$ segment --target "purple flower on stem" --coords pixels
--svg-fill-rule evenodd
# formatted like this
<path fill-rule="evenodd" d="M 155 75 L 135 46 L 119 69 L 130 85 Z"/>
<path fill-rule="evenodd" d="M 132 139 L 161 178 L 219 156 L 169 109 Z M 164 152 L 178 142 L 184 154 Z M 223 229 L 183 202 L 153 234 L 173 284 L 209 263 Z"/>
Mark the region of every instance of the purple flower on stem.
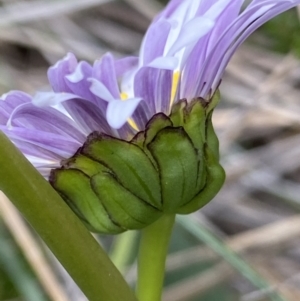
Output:
<path fill-rule="evenodd" d="M 109 53 L 91 65 L 84 61 L 78 62 L 73 54 L 69 54 L 49 69 L 48 76 L 53 92 L 38 92 L 33 98 L 23 92 L 13 91 L 3 96 L 0 102 L 0 128 L 15 144 L 44 176 L 48 177 L 50 169 L 59 167 L 61 159 L 70 158 L 84 142 L 89 134 L 94 131 L 102 132 L 128 141 L 139 131 L 144 130 L 146 123 L 158 112 L 169 114 L 173 104 L 184 97 L 189 101 L 198 96 L 209 101 L 219 86 L 224 70 L 235 51 L 254 30 L 276 15 L 299 4 L 300 0 L 254 0 L 243 10 L 243 0 L 172 0 L 151 24 L 144 38 L 138 57 L 128 57 L 117 60 Z"/>

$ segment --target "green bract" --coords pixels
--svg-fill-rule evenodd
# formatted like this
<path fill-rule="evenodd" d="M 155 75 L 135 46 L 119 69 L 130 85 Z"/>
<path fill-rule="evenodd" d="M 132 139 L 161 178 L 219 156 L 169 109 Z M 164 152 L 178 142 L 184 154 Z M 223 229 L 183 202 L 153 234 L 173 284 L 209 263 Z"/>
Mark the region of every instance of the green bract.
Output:
<path fill-rule="evenodd" d="M 173 107 L 170 116 L 160 113 L 156 114 L 148 122 L 144 131 L 138 132 L 134 138 L 130 141 L 121 140 L 107 135 L 95 132 L 88 137 L 86 142 L 73 157 L 65 161 L 60 169 L 52 170 L 50 178 L 51 183 L 74 211 L 92 231 L 101 233 L 116 234 L 131 229 L 141 229 L 154 222 L 165 213 L 189 214 L 199 209 L 209 202 L 217 193 L 223 184 L 225 177 L 224 171 L 219 162 L 218 140 L 213 128 L 211 120 L 213 110 L 220 96 L 216 95 L 208 102 L 198 97 L 189 103 L 184 99 L 176 103 Z"/>

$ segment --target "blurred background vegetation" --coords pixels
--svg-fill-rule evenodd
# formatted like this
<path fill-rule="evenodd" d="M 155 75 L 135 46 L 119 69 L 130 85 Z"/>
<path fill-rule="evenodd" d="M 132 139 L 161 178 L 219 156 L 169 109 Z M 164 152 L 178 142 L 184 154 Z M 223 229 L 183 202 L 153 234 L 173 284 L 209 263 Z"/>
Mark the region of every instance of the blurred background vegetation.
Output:
<path fill-rule="evenodd" d="M 214 122 L 220 138 L 222 161 L 227 174 L 226 184 L 215 200 L 202 210 L 186 218 L 179 218 L 173 234 L 168 262 L 164 301 L 232 301 L 236 300 L 249 301 L 272 300 L 300 301 L 300 295 L 300 89 L 300 31 L 299 12 L 295 8 L 279 16 L 263 26 L 241 47 L 228 67 L 221 87 L 222 101 L 214 116 Z M 118 57 L 137 53 L 143 35 L 152 18 L 167 1 L 147 0 L 126 0 L 122 1 L 96 0 L 1 0 L 0 5 L 0 94 L 12 90 L 23 90 L 29 93 L 48 88 L 46 69 L 71 50 L 79 58 L 91 62 L 109 51 Z M 0 301 L 82 301 L 87 300 L 32 230 L 1 194 L 0 197 Z M 96 237 L 111 254 L 129 282 L 134 285 L 136 274 L 135 262 L 138 234 L 123 235 L 121 241 L 111 237 Z"/>

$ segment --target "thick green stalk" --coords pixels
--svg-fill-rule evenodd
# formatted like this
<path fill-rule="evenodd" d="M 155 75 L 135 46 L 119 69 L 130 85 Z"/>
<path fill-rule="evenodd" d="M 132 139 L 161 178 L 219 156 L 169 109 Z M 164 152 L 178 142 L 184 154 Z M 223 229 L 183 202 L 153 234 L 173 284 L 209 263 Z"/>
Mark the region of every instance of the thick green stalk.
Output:
<path fill-rule="evenodd" d="M 160 301 L 162 293 L 165 271 L 165 263 L 167 255 L 169 243 L 175 219 L 175 215 L 165 215 L 149 226 L 142 230 L 138 262 L 138 273 L 137 294 L 139 301 Z"/>
<path fill-rule="evenodd" d="M 9 198 L 38 233 L 69 273 L 85 294 L 89 301 L 114 301 L 118 300 L 127 301 L 136 301 L 134 294 L 128 286 L 125 281 L 109 259 L 107 255 L 81 222 L 49 184 L 14 146 L 4 134 L 0 132 L 0 188 Z"/>

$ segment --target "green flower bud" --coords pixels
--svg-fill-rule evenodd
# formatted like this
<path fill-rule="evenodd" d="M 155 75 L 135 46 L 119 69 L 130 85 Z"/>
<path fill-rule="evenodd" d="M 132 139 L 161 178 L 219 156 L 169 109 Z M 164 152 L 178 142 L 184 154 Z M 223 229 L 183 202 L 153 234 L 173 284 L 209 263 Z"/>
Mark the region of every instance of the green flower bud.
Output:
<path fill-rule="evenodd" d="M 219 95 L 215 95 L 209 103 L 200 98 L 194 100 L 189 103 L 183 99 L 175 104 L 169 117 L 161 112 L 153 116 L 146 126 L 145 130 L 137 133 L 135 137 L 130 141 L 121 140 L 107 135 L 95 132 L 90 135 L 85 143 L 72 158 L 64 161 L 61 168 L 51 171 L 50 182 L 74 211 L 78 215 L 91 231 L 110 234 L 115 234 L 132 229 L 141 229 L 154 222 L 165 213 L 171 213 L 188 214 L 199 209 L 209 202 L 217 193 L 223 184 L 225 177 L 225 173 L 219 162 L 219 151 L 218 140 L 213 128 L 211 120 L 213 110 L 219 99 Z"/>

